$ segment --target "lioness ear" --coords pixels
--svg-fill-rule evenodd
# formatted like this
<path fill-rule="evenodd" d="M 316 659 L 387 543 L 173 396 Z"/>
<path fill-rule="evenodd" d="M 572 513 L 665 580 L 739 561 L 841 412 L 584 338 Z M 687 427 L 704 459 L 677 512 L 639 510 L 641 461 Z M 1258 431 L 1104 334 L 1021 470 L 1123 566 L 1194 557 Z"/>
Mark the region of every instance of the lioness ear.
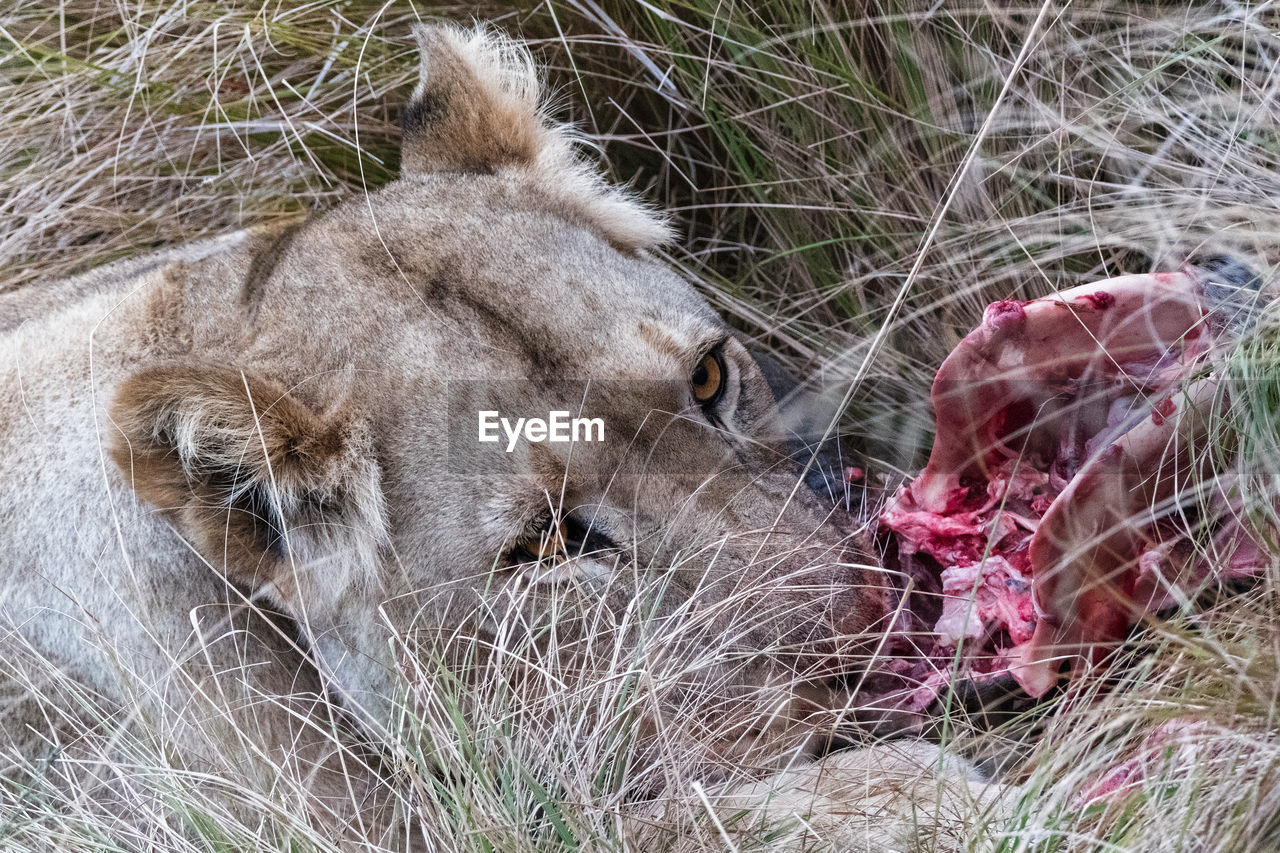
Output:
<path fill-rule="evenodd" d="M 553 142 L 539 110 L 539 84 L 530 55 L 514 43 L 483 30 L 468 32 L 449 25 L 418 25 L 414 31 L 420 50 L 420 80 L 402 114 L 402 170 L 409 172 L 490 173 L 503 166 L 532 166 L 539 152 Z"/>
<path fill-rule="evenodd" d="M 326 582 L 339 587 L 362 579 L 350 575 L 372 571 L 376 549 L 386 536 L 379 475 L 366 429 L 349 415 L 315 413 L 272 380 L 220 366 L 184 365 L 144 369 L 125 381 L 118 390 L 110 414 L 117 430 L 110 456 L 139 495 L 169 515 L 207 560 L 256 592 L 264 592 L 287 607 L 298 593 L 296 568 L 318 558 L 326 559 Z"/>
<path fill-rule="evenodd" d="M 561 213 L 595 229 L 620 249 L 633 250 L 665 243 L 671 236 L 663 220 L 628 193 L 610 185 L 575 155 L 571 130 L 548 120 L 543 111 L 541 87 L 533 60 L 524 46 L 482 27 L 467 31 L 452 25 L 419 25 L 414 30 L 421 54 L 420 80 L 401 116 L 403 135 L 401 158 L 403 174 L 452 173 L 492 174 L 507 171 L 534 182 Z"/>

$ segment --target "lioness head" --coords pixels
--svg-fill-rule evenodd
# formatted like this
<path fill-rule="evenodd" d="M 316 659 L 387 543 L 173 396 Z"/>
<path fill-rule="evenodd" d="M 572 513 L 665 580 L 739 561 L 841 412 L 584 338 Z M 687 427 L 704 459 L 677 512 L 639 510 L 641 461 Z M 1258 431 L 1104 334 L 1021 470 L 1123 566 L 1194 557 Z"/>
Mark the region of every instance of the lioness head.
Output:
<path fill-rule="evenodd" d="M 121 386 L 111 414 L 120 433 L 113 457 L 141 495 L 166 512 L 207 562 L 293 618 L 337 695 L 372 726 L 391 727 L 411 637 L 483 638 L 491 651 L 513 633 L 537 634 L 564 655 L 589 657 L 598 632 L 635 632 L 663 621 L 667 648 L 705 653 L 701 681 L 719 697 L 740 697 L 784 673 L 789 680 L 831 677 L 884 614 L 874 570 L 798 476 L 783 451 L 773 395 L 741 342 L 692 287 L 650 252 L 669 236 L 662 220 L 576 159 L 567 130 L 546 120 L 526 53 L 486 33 L 427 26 L 419 30 L 423 76 L 403 114 L 402 177 L 279 236 L 254 262 L 231 317 L 192 324 L 190 357 L 142 369 Z M 479 442 L 477 420 L 483 410 L 511 417 L 565 410 L 601 418 L 604 440 Z"/>

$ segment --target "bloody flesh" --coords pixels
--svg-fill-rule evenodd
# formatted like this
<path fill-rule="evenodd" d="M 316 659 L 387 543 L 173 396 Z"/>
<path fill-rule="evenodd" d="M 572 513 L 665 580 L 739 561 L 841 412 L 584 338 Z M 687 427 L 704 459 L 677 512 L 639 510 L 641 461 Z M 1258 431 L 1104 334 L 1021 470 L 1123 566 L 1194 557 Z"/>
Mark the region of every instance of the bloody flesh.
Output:
<path fill-rule="evenodd" d="M 1056 683 L 1062 662 L 1093 662 L 1146 612 L 1167 605 L 1212 574 L 1248 574 L 1257 568 L 1259 553 L 1249 535 L 1228 524 L 1217 530 L 1228 557 L 1213 568 L 1196 560 L 1181 491 L 1201 477 L 1209 419 L 1225 399 L 1212 370 L 1214 353 L 1231 323 L 1222 313 L 1239 301 L 1221 298 L 1221 282 L 1198 269 L 1173 273 L 1125 276 L 1035 301 L 997 301 L 940 367 L 931 392 L 937 429 L 929 462 L 919 476 L 899 489 L 878 519 L 888 567 L 902 579 L 904 600 L 895 629 L 898 639 L 890 667 L 899 680 L 894 704 L 916 711 L 928 706 L 957 673 L 978 681 L 1008 672 L 1030 695 L 1042 695 Z"/>

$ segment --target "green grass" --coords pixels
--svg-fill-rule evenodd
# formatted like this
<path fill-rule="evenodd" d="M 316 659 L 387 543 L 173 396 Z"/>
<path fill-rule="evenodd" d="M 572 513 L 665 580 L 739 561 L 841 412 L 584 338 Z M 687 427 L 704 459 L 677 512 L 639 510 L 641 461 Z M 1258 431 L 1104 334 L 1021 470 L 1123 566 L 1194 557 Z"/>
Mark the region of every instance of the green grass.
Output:
<path fill-rule="evenodd" d="M 994 298 L 1026 298 L 1120 273 L 1174 269 L 1195 252 L 1228 251 L 1274 279 L 1280 233 L 1280 10 L 1272 4 L 1082 2 L 1046 10 L 1033 3 L 798 2 L 573 2 L 438 6 L 332 0 L 304 4 L 10 0 L 0 12 L 0 290 L 32 286 L 117 258 L 319 208 L 392 179 L 398 171 L 396 113 L 418 73 L 407 26 L 418 17 L 487 18 L 529 40 L 557 98 L 557 116 L 574 122 L 601 147 L 611 175 L 672 212 L 680 237 L 669 257 L 746 336 L 833 398 L 851 397 L 841 428 L 886 473 L 918 467 L 932 439 L 926 392 L 936 366 Z M 1109 681 L 1077 685 L 1056 703 L 1053 717 L 1018 719 L 991 733 L 954 714 L 948 721 L 958 748 L 1023 755 L 1006 778 L 1026 786 L 999 850 L 1264 850 L 1280 848 L 1280 747 L 1276 739 L 1280 650 L 1275 571 L 1245 592 L 1148 625 Z M 558 701 L 559 716 L 526 706 L 496 679 L 478 716 L 457 682 L 407 726 L 410 749 L 407 806 L 438 816 L 452 850 L 623 850 L 625 811 L 639 773 L 633 724 L 643 709 L 646 657 L 639 653 L 604 680 Z M 9 849 L 328 849 L 286 808 L 253 825 L 210 809 L 180 775 L 158 774 L 150 794 L 178 802 L 150 839 L 130 837 L 73 810 L 31 767 L 33 781 L 0 797 L 0 846 Z M 1244 506 L 1274 522 L 1280 344 L 1266 322 L 1231 361 L 1239 401 L 1228 423 Z M 1196 723 L 1193 739 L 1147 759 L 1150 772 L 1127 794 L 1087 806 L 1079 794 L 1171 720 Z M 716 847 L 723 831 L 689 796 L 652 820 L 668 826 L 695 815 L 680 834 Z M 165 757 L 135 744 L 139 765 L 164 767 Z M 737 839 L 741 849 L 769 849 L 769 832 Z M 455 769 L 443 776 L 422 770 L 436 762 Z"/>

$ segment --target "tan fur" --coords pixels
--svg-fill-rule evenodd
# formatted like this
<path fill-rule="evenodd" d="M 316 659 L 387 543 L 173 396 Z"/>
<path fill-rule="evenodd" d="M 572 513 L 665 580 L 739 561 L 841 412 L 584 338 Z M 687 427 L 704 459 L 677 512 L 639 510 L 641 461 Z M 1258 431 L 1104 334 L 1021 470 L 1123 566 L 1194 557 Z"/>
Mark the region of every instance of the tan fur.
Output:
<path fill-rule="evenodd" d="M 606 184 L 592 168 L 577 158 L 568 128 L 551 124 L 543 114 L 536 70 L 526 49 L 483 27 L 470 32 L 447 27 L 420 27 L 416 32 L 423 59 L 421 78 L 402 119 L 410 131 L 401 156 L 405 170 L 416 172 L 496 173 L 517 171 L 526 182 L 540 187 L 544 209 L 593 229 L 620 250 L 634 251 L 662 244 L 671 237 L 662 219 L 637 203 L 634 198 Z"/>
<path fill-rule="evenodd" d="M 292 598 L 281 590 L 287 574 L 279 564 L 289 551 L 288 526 L 279 519 L 303 519 L 309 512 L 319 520 L 324 506 L 341 507 L 346 518 L 327 520 L 326 530 L 347 541 L 325 543 L 325 548 L 348 547 L 360 539 L 368 556 L 344 563 L 358 575 L 329 579 L 341 585 L 370 585 L 375 559 L 372 552 L 387 536 L 376 465 L 372 464 L 372 443 L 361 422 L 340 412 L 322 418 L 289 395 L 278 383 L 223 367 L 185 364 L 179 366 L 143 368 L 132 375 L 118 388 L 111 414 L 119 435 L 110 448 L 112 458 L 140 496 L 172 517 L 180 528 L 189 531 L 202 554 L 224 553 L 227 576 L 253 590 L 271 582 L 280 600 Z"/>
<path fill-rule="evenodd" d="M 8 746 L 14 755 L 39 756 L 59 734 L 21 669 L 33 660 L 122 719 L 66 721 L 67 732 L 119 725 L 185 768 L 201 773 L 243 754 L 245 790 L 273 791 L 275 774 L 292 773 L 322 802 L 349 800 L 317 820 L 338 835 L 355 814 L 374 815 L 389 778 L 344 747 L 359 732 L 388 748 L 400 737 L 398 707 L 425 684 L 418 651 L 454 661 L 432 644 L 443 638 L 538 644 L 551 618 L 566 672 L 599 673 L 602 630 L 623 650 L 636 646 L 628 616 L 638 609 L 677 628 L 649 659 L 654 667 L 713 652 L 713 660 L 656 698 L 649 732 L 681 731 L 695 771 L 709 780 L 746 755 L 764 771 L 807 751 L 826 734 L 807 720 L 789 686 L 839 675 L 871 644 L 884 616 L 883 583 L 848 531 L 839 529 L 780 453 L 776 407 L 757 366 L 694 289 L 646 252 L 668 236 L 662 221 L 577 159 L 568 133 L 545 118 L 528 54 L 489 33 L 422 28 L 423 77 L 407 110 L 402 179 L 289 229 L 250 231 L 106 267 L 73 281 L 0 297 L 0 513 L 7 535 L 0 548 L 9 578 L 0 588 Z M 600 444 L 529 445 L 479 458 L 450 447 L 450 407 L 462 400 L 508 410 L 554 402 L 561 380 L 590 380 L 617 440 Z M 553 508 L 608 538 L 608 548 L 545 566 L 507 558 Z M 691 372 L 718 341 L 729 382 L 714 424 L 689 395 Z M 467 657 L 474 676 L 490 663 Z"/>
<path fill-rule="evenodd" d="M 700 801 L 682 803 L 684 814 L 674 814 L 669 804 L 662 814 L 643 814 L 643 820 L 689 824 L 689 815 L 708 809 L 715 818 L 712 827 L 684 831 L 684 839 L 669 848 L 675 853 L 748 845 L 754 840 L 767 837 L 769 850 L 795 851 L 832 850 L 842 853 L 904 853 L 921 849 L 937 853 L 992 850 L 1002 822 L 1010 817 L 1018 792 L 984 783 L 968 764 L 921 740 L 902 740 L 878 746 L 846 750 L 761 780 L 716 790 Z"/>

